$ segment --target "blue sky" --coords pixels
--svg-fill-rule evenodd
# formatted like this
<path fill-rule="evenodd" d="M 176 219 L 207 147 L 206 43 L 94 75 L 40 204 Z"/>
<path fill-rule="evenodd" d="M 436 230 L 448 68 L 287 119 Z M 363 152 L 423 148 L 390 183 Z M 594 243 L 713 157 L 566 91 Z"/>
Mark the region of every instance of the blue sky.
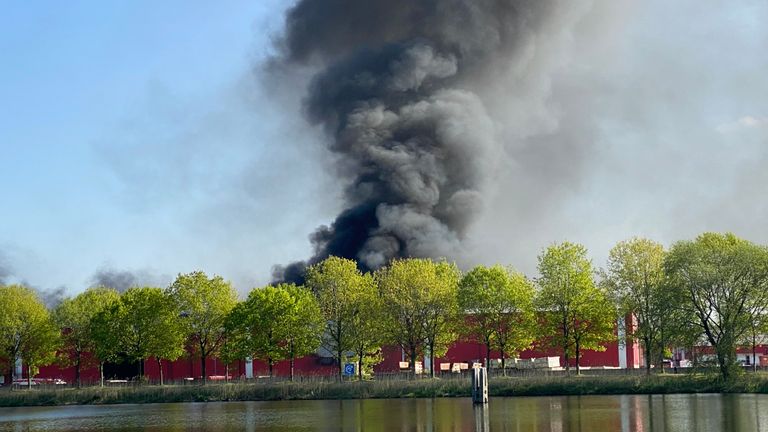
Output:
<path fill-rule="evenodd" d="M 199 2 L 195 1 L 0 1 L 0 267 L 9 269 L 6 282 L 22 281 L 45 290 L 63 286 L 70 295 L 87 287 L 101 268 L 139 273 L 146 283 L 165 285 L 178 273 L 199 269 L 231 279 L 242 293 L 269 280 L 271 265 L 308 257 L 312 252 L 307 235 L 338 213 L 343 180 L 332 177 L 320 132 L 302 120 L 299 105 L 305 82 L 292 76 L 280 92 L 260 87 L 258 64 L 272 51 L 271 39 L 279 33 L 289 0 Z M 488 84 L 502 100 L 492 110 L 507 152 L 484 211 L 466 238 L 466 255 L 455 258 L 465 267 L 478 263 L 510 263 L 533 276 L 537 253 L 547 244 L 566 239 L 585 243 L 600 266 L 614 242 L 635 235 L 648 236 L 666 244 L 708 230 L 727 231 L 768 244 L 768 173 L 768 6 L 763 0 L 741 0 L 707 5 L 693 0 L 593 1 L 577 24 L 557 34 L 538 36 L 535 53 L 517 71 L 521 79 Z M 552 148 L 533 148 L 537 135 L 550 139 Z M 526 160 L 540 153 L 545 169 Z"/>
<path fill-rule="evenodd" d="M 182 170 L 188 156 L 172 148 L 193 124 L 216 120 L 209 117 L 246 117 L 251 115 L 247 93 L 254 89 L 238 83 L 251 79 L 251 71 L 270 50 L 270 37 L 279 30 L 286 1 L 254 1 L 194 2 L 180 1 L 152 2 L 137 1 L 3 2 L 0 18 L 0 50 L 4 62 L 0 74 L 0 194 L 3 210 L 0 214 L 0 252 L 15 278 L 46 289 L 63 284 L 75 292 L 85 287 L 95 269 L 105 266 L 131 270 L 147 269 L 164 277 L 197 268 L 222 273 L 229 270 L 220 258 L 225 252 L 192 252 L 219 241 L 214 232 L 196 234 L 182 223 L 202 208 L 212 191 L 199 191 L 206 179 L 179 180 L 173 171 Z M 263 134 L 257 125 L 245 132 L 236 125 L 224 125 L 236 143 L 219 142 L 218 160 L 209 159 L 211 167 L 193 160 L 190 177 L 226 177 L 243 169 L 244 162 L 258 154 Z M 218 111 L 235 111 L 234 115 L 214 114 Z M 236 274 L 240 284 L 247 276 Z M 166 185 L 175 182 L 176 191 Z"/>

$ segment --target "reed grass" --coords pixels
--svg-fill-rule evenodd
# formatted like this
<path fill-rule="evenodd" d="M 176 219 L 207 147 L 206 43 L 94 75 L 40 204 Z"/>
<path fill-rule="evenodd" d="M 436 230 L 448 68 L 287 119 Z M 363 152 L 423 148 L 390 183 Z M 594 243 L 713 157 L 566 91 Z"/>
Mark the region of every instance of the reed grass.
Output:
<path fill-rule="evenodd" d="M 470 381 L 465 377 L 443 379 L 389 380 L 335 383 L 331 382 L 240 382 L 202 385 L 130 386 L 121 387 L 49 388 L 36 388 L 29 390 L 0 390 L 0 406 L 34 406 L 84 404 L 157 403 L 182 402 L 299 400 L 324 399 L 407 398 L 470 397 Z M 631 394 L 712 393 L 768 393 L 768 374 L 744 375 L 726 383 L 714 374 L 688 374 L 683 375 L 624 376 L 516 377 L 493 377 L 489 382 L 490 397 L 511 396 L 600 395 Z"/>

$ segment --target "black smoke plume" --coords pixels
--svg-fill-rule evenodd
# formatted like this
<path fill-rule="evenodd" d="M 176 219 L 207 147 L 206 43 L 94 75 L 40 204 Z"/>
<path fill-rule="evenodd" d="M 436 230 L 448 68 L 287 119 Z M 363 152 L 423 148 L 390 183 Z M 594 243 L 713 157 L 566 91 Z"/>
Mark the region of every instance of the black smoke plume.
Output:
<path fill-rule="evenodd" d="M 275 68 L 316 67 L 319 71 L 311 81 L 305 101 L 305 113 L 311 123 L 321 125 L 329 137 L 329 149 L 338 157 L 337 175 L 347 184 L 344 194 L 345 210 L 328 226 L 321 226 L 311 237 L 315 254 L 307 261 L 274 268 L 274 280 L 301 281 L 305 267 L 331 255 L 357 259 L 363 269 L 376 269 L 394 258 L 408 256 L 439 257 L 456 255 L 467 229 L 482 207 L 483 188 L 492 176 L 501 147 L 494 132 L 494 125 L 475 83 L 504 73 L 517 49 L 552 10 L 551 0 L 302 0 L 288 12 L 281 57 L 275 61 Z"/>
<path fill-rule="evenodd" d="M 134 272 L 130 271 L 104 267 L 100 269 L 92 276 L 91 281 L 92 286 L 100 286 L 114 289 L 121 293 L 133 287 L 148 283 L 150 276 L 147 274 Z"/>

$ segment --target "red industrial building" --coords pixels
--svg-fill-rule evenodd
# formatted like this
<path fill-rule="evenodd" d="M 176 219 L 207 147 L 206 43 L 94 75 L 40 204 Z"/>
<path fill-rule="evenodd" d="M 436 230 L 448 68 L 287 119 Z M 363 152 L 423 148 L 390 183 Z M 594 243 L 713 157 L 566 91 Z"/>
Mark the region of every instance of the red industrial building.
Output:
<path fill-rule="evenodd" d="M 623 329 L 632 324 L 630 317 L 617 325 L 616 333 L 618 342 L 607 343 L 604 351 L 583 350 L 579 366 L 590 368 L 636 369 L 644 366 L 642 351 L 637 342 L 628 339 Z M 484 345 L 473 341 L 462 340 L 453 344 L 444 356 L 436 359 L 435 366 L 437 374 L 466 369 L 474 363 L 483 363 L 486 354 Z M 207 373 L 210 379 L 226 379 L 249 378 L 269 375 L 266 362 L 241 360 L 227 367 L 219 359 L 209 358 L 206 365 Z M 338 373 L 338 366 L 333 359 L 314 354 L 295 360 L 295 374 L 300 377 L 331 376 Z M 191 356 L 187 356 L 172 362 L 163 362 L 163 376 L 166 381 L 196 380 L 201 377 L 200 360 Z M 383 348 L 383 361 L 374 367 L 376 374 L 396 374 L 408 368 L 407 359 L 399 347 L 389 347 Z M 58 379 L 71 383 L 75 380 L 75 367 L 61 367 L 54 364 L 42 368 L 35 378 L 46 380 Z M 108 364 L 105 368 L 105 379 L 130 379 L 138 375 L 138 364 Z M 519 359 L 547 358 L 560 366 L 564 366 L 564 358 L 556 350 L 539 348 L 535 342 L 534 347 L 519 354 Z M 160 376 L 158 364 L 153 358 L 144 362 L 145 376 L 152 381 L 158 381 Z M 83 383 L 96 383 L 99 379 L 99 369 L 94 365 L 80 370 Z M 289 361 L 280 361 L 273 366 L 274 376 L 285 377 L 290 375 Z M 757 348 L 757 364 L 768 366 L 768 346 L 762 345 Z M 738 349 L 739 360 L 746 360 L 745 364 L 750 364 L 751 348 Z M 677 349 L 674 360 L 687 360 L 685 352 Z M 699 357 L 706 356 L 708 347 L 701 347 L 696 350 Z M 491 352 L 491 359 L 499 359 L 499 353 Z M 429 359 L 425 358 L 422 363 L 429 367 Z M 575 366 L 575 359 L 570 358 L 571 366 Z M 23 371 L 17 370 L 18 377 Z M 11 377 L 5 377 L 6 383 Z M 23 374 L 26 378 L 26 369 Z"/>
<path fill-rule="evenodd" d="M 638 346 L 634 344 L 622 350 L 617 342 L 608 343 L 604 352 L 584 351 L 580 363 L 584 367 L 641 368 Z M 269 374 L 266 362 L 242 360 L 230 365 L 228 369 L 221 361 L 215 358 L 209 358 L 206 365 L 207 373 L 211 379 L 218 379 L 265 376 Z M 462 341 L 454 344 L 443 357 L 436 358 L 436 369 L 441 364 L 471 364 L 477 362 L 482 362 L 485 357 L 485 346 L 476 342 Z M 295 375 L 300 376 L 330 376 L 338 373 L 338 366 L 332 359 L 315 355 L 301 357 L 295 361 Z M 185 357 L 172 362 L 163 362 L 163 375 L 165 380 L 176 381 L 187 379 L 199 379 L 201 375 L 201 366 L 199 358 Z M 383 351 L 383 361 L 374 367 L 375 372 L 384 374 L 401 372 L 401 362 L 407 361 L 398 347 L 385 347 Z M 72 384 L 75 379 L 75 367 L 61 367 L 54 364 L 40 368 L 40 372 L 34 377 L 42 379 L 60 379 Z M 105 370 L 105 378 L 129 379 L 137 374 L 139 368 L 135 365 L 106 365 Z M 520 358 L 525 359 L 558 356 L 563 366 L 563 358 L 551 350 L 526 350 L 520 354 Z M 159 368 L 155 359 L 148 359 L 144 365 L 145 376 L 150 380 L 160 380 Z M 99 379 L 98 367 L 81 369 L 81 380 L 85 383 L 96 383 Z M 288 360 L 275 363 L 273 370 L 274 376 L 288 377 L 290 372 Z M 491 352 L 491 359 L 499 358 L 499 353 Z M 621 355 L 625 355 L 626 363 L 621 360 Z M 576 360 L 571 359 L 572 367 Z"/>
<path fill-rule="evenodd" d="M 617 326 L 617 337 L 622 343 L 615 342 L 607 343 L 603 352 L 584 350 L 580 362 L 581 367 L 603 367 L 629 369 L 642 367 L 641 351 L 636 342 L 626 340 L 623 326 Z M 485 357 L 485 345 L 472 341 L 462 340 L 454 344 L 447 352 L 445 356 L 437 358 L 435 363 L 436 373 L 450 373 L 454 364 L 467 366 L 477 362 L 482 362 Z M 214 379 L 248 378 L 268 375 L 268 367 L 266 362 L 241 360 L 227 367 L 219 359 L 209 358 L 206 365 L 207 374 Z M 333 359 L 315 354 L 300 358 L 295 361 L 295 375 L 300 376 L 329 376 L 337 373 L 338 367 Z M 201 378 L 200 359 L 189 356 L 170 362 L 163 362 L 163 376 L 166 381 L 175 381 Z M 381 374 L 399 373 L 404 367 L 407 360 L 398 347 L 384 347 L 383 352 L 383 361 L 374 367 L 375 372 Z M 62 367 L 54 364 L 41 368 L 35 378 L 46 379 L 60 379 L 72 384 L 75 379 L 75 367 Z M 105 367 L 105 378 L 130 379 L 138 374 L 138 364 L 126 364 L 118 365 L 110 364 Z M 520 353 L 519 358 L 526 359 L 549 357 L 559 357 L 559 366 L 564 366 L 564 358 L 554 350 L 537 348 L 535 343 L 534 348 Z M 94 383 L 99 381 L 99 372 L 97 366 L 92 366 L 81 370 L 82 383 Z M 150 380 L 159 380 L 159 366 L 153 358 L 144 362 L 145 375 Z M 286 377 L 290 372 L 288 360 L 274 364 L 273 371 L 275 376 Z M 492 352 L 490 358 L 499 359 L 499 353 Z M 424 359 L 423 363 L 429 366 L 429 359 Z M 575 359 L 571 359 L 571 365 L 575 367 Z M 22 372 L 26 377 L 26 369 Z"/>

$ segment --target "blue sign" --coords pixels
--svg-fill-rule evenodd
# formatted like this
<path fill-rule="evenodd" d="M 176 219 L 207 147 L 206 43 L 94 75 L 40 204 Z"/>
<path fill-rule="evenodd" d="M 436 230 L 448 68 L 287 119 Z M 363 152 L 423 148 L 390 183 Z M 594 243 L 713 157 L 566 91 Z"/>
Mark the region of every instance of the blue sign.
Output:
<path fill-rule="evenodd" d="M 349 376 L 353 376 L 355 373 L 355 364 L 353 363 L 346 363 L 344 367 L 344 375 Z"/>

